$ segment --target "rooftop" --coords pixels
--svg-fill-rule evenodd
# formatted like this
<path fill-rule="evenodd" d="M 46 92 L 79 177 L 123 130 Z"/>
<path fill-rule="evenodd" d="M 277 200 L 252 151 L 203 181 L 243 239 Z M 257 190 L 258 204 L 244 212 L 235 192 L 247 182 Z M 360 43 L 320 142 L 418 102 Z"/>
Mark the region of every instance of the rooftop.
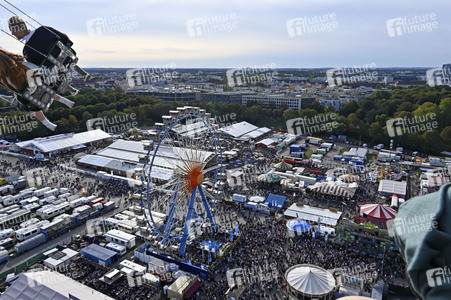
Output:
<path fill-rule="evenodd" d="M 113 298 L 109 297 L 60 273 L 51 271 L 40 271 L 34 272 L 22 273 L 0 297 L 4 300 L 29 299 L 48 299 L 57 300 L 78 299 L 103 300 L 113 300 Z"/>
<path fill-rule="evenodd" d="M 42 138 L 36 138 L 32 140 L 16 143 L 17 147 L 38 150 L 47 153 L 64 149 L 72 148 L 76 148 L 88 143 L 105 139 L 112 137 L 108 134 L 100 129 L 95 129 L 97 130 L 93 130 L 75 134 L 73 133 L 63 134 Z"/>
<path fill-rule="evenodd" d="M 106 233 L 106 236 L 108 236 L 120 239 L 129 241 L 135 238 L 135 236 L 119 230 L 114 230 L 116 229 L 112 230 L 111 230 Z"/>

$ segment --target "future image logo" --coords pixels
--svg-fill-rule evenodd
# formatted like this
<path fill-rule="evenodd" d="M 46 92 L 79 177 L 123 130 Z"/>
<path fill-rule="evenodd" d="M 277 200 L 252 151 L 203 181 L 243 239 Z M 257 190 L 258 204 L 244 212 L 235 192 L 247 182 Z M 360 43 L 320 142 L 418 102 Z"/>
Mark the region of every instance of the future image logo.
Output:
<path fill-rule="evenodd" d="M 436 13 L 429 13 L 424 15 L 416 16 L 418 15 L 407 17 L 409 16 L 395 18 L 387 20 L 386 23 L 387 30 L 389 37 L 394 37 L 416 33 L 421 32 L 430 32 L 438 28 L 438 23 L 436 20 Z"/>
<path fill-rule="evenodd" d="M 132 13 L 118 16 L 117 15 L 111 16 L 106 16 L 90 19 L 86 21 L 87 30 L 89 36 L 94 37 L 104 35 L 117 33 L 124 32 L 130 32 L 138 27 L 138 23 L 136 19 L 136 14 Z"/>
<path fill-rule="evenodd" d="M 329 87 L 341 86 L 346 83 L 349 84 L 359 82 L 364 82 L 373 81 L 377 80 L 377 71 L 375 71 L 376 67 L 376 63 L 372 63 L 359 66 L 349 67 L 343 67 L 331 69 L 327 70 L 326 74 Z"/>
<path fill-rule="evenodd" d="M 446 65 L 445 65 L 441 68 L 436 68 L 427 70 L 426 75 L 427 84 L 432 87 L 446 85 L 451 86 L 451 65 L 450 64 Z"/>
<path fill-rule="evenodd" d="M 307 117 L 290 119 L 286 121 L 287 129 L 289 133 L 296 135 L 308 134 L 312 135 L 316 133 L 323 132 L 331 132 L 333 129 L 338 127 L 338 121 L 337 123 L 338 115 L 335 113 L 327 113 L 329 114 L 316 115 L 313 117 Z"/>
<path fill-rule="evenodd" d="M 301 36 L 307 34 L 322 32 L 330 32 L 338 27 L 338 23 L 336 20 L 336 13 L 330 13 L 328 14 L 310 16 L 306 16 L 297 18 L 290 19 L 286 21 L 286 26 L 289 37 Z"/>
<path fill-rule="evenodd" d="M 438 122 L 434 120 L 436 120 L 436 114 L 434 113 L 423 115 L 416 115 L 412 117 L 396 118 L 390 119 L 386 121 L 387 132 L 390 137 L 400 136 L 404 134 L 409 134 L 418 132 L 431 131 L 438 128 Z"/>
<path fill-rule="evenodd" d="M 450 269 L 446 266 L 444 267 L 440 267 L 432 269 L 427 270 L 426 273 L 427 281 L 429 286 L 432 287 L 442 286 L 442 285 L 451 283 L 451 274 Z"/>
<path fill-rule="evenodd" d="M 6 136 L 15 134 L 21 132 L 30 132 L 38 127 L 38 122 L 32 115 L 28 114 L 22 114 L 24 115 L 19 115 L 0 117 L 0 136 Z"/>
<path fill-rule="evenodd" d="M 273 81 L 278 74 L 275 70 L 276 64 L 272 63 L 267 65 L 248 67 L 238 68 L 234 69 L 230 69 L 226 71 L 227 82 L 230 87 L 243 86 L 251 84 L 255 84 L 258 82 L 269 82 Z"/>
<path fill-rule="evenodd" d="M 108 133 L 113 133 L 122 132 L 130 129 L 137 126 L 139 124 L 136 120 L 136 116 L 135 112 L 130 114 L 120 115 L 116 115 L 109 117 L 100 118 L 96 118 L 90 119 L 86 121 L 86 126 L 88 131 L 100 129 Z"/>
<path fill-rule="evenodd" d="M 145 68 L 136 68 L 127 70 L 126 74 L 127 82 L 130 87 L 137 87 L 145 85 L 154 84 L 159 83 L 157 82 L 171 81 L 179 76 L 179 73 L 174 70 L 176 65 L 173 63 L 165 65 L 156 66 Z"/>
<path fill-rule="evenodd" d="M 197 37 L 209 34 L 217 33 L 222 32 L 230 32 L 237 29 L 238 27 L 237 15 L 234 13 L 229 14 L 219 15 L 205 16 L 199 17 L 187 20 L 186 25 L 189 37 Z"/>

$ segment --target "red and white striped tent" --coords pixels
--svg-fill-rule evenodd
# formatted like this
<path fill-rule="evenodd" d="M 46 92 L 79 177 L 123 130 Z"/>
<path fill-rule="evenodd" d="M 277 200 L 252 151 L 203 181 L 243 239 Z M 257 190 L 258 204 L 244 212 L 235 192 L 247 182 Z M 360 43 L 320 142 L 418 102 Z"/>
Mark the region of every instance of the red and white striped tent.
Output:
<path fill-rule="evenodd" d="M 361 205 L 360 208 L 361 215 L 371 221 L 383 223 L 387 222 L 387 221 L 395 218 L 397 213 L 396 210 L 393 209 L 387 206 L 384 206 L 380 204 L 367 204 L 365 205 Z"/>

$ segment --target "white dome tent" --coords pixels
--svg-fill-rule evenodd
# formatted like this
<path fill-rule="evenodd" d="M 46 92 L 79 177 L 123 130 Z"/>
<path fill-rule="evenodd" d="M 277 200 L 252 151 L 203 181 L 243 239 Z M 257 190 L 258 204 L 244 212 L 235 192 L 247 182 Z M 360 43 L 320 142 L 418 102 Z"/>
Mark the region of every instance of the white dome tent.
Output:
<path fill-rule="evenodd" d="M 290 299 L 333 299 L 336 291 L 336 281 L 332 274 L 328 271 L 318 266 L 306 264 L 301 264 L 290 267 L 285 273 L 285 279 L 288 284 Z"/>

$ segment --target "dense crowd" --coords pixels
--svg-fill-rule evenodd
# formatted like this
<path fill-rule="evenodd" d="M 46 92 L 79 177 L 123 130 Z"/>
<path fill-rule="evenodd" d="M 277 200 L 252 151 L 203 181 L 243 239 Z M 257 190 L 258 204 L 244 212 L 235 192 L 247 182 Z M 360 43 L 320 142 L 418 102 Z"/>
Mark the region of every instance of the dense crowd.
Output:
<path fill-rule="evenodd" d="M 234 248 L 225 258 L 216 260 L 208 279 L 204 280 L 194 299 L 224 299 L 224 295 L 228 288 L 226 273 L 228 269 L 241 268 L 252 275 L 254 280 L 246 284 L 242 299 L 274 299 L 275 295 L 280 296 L 287 290 L 284 274 L 289 267 L 298 264 L 313 264 L 328 269 L 361 266 L 374 266 L 374 276 L 365 280 L 364 289 L 369 292 L 373 284 L 380 280 L 393 284 L 405 283 L 404 263 L 399 255 L 388 252 L 381 256 L 376 253 L 364 253 L 351 246 L 344 246 L 328 241 L 322 236 L 307 234 L 293 238 L 289 238 L 285 222 L 276 221 L 274 216 L 265 215 L 259 212 L 245 209 L 237 204 L 221 204 L 214 205 L 213 209 L 218 225 L 225 224 L 226 229 L 233 229 L 234 225 L 239 225 L 240 239 L 234 243 Z M 299 202 L 318 207 L 326 208 L 333 207 L 344 213 L 344 217 L 351 219 L 356 215 L 357 206 L 366 203 L 374 203 L 380 200 L 377 191 L 377 184 L 370 181 L 361 181 L 353 200 L 319 194 L 285 190 L 278 184 L 261 183 L 257 179 L 258 175 L 269 171 L 279 159 L 273 149 L 257 149 L 227 141 L 226 149 L 239 148 L 240 152 L 239 156 L 224 161 L 228 170 L 233 169 L 235 165 L 239 165 L 237 169 L 243 172 L 242 181 L 239 185 L 227 184 L 222 189 L 224 199 L 231 199 L 234 192 L 243 192 L 249 195 L 261 195 L 265 197 L 270 193 L 287 196 L 287 200 L 282 210 L 294 203 Z M 94 177 L 87 177 L 60 166 L 74 167 L 71 154 L 60 155 L 55 163 L 49 164 L 34 160 L 11 158 L 1 158 L 0 172 L 3 176 L 17 174 L 25 175 L 30 180 L 54 187 L 68 187 L 74 192 L 79 192 L 84 188 L 88 195 L 99 195 L 107 200 L 116 199 L 130 206 L 133 193 L 137 191 L 124 181 L 101 181 Z M 140 292 L 138 296 L 125 292 L 112 291 L 97 279 L 98 275 L 91 264 L 82 261 L 82 265 L 77 267 L 84 283 L 110 295 L 114 292 L 117 299 L 138 298 L 145 295 Z M 190 255 L 194 257 L 193 261 L 208 265 L 210 259 L 203 250 L 192 248 Z M 229 236 L 222 231 L 210 238 L 227 244 Z M 305 169 L 316 167 L 306 162 Z"/>
<path fill-rule="evenodd" d="M 12 175 L 22 175 L 26 177 L 28 185 L 45 186 L 49 186 L 53 188 L 60 188 L 62 187 L 69 188 L 73 194 L 80 194 L 84 191 L 86 195 L 95 195 L 100 197 L 104 197 L 107 201 L 112 200 L 116 200 L 125 205 L 131 205 L 131 197 L 136 188 L 132 187 L 125 181 L 110 180 L 106 181 L 100 180 L 93 175 L 86 176 L 86 172 L 76 167 L 73 162 L 71 154 L 63 154 L 59 157 L 55 158 L 56 160 L 51 163 L 23 158 L 10 157 L 6 156 L 0 159 L 1 166 L 0 169 L 0 175 L 4 177 Z"/>
<path fill-rule="evenodd" d="M 375 250 L 366 252 L 360 251 L 352 245 L 345 245 L 335 244 L 321 236 L 314 237 L 311 233 L 293 238 L 289 237 L 285 223 L 276 221 L 273 216 L 268 216 L 256 211 L 247 210 L 236 205 L 229 205 L 224 208 L 215 210 L 216 215 L 232 214 L 237 216 L 235 222 L 240 224 L 241 238 L 228 256 L 215 264 L 211 271 L 211 278 L 206 280 L 196 295 L 195 299 L 224 299 L 224 294 L 229 288 L 226 276 L 227 269 L 242 268 L 245 272 L 256 275 L 247 279 L 246 288 L 242 295 L 243 299 L 275 299 L 276 294 L 281 297 L 287 289 L 284 277 L 286 270 L 290 267 L 297 264 L 314 264 L 329 270 L 346 268 L 355 270 L 365 270 L 364 274 L 359 273 L 351 274 L 360 277 L 364 276 L 364 291 L 371 292 L 372 285 L 381 280 L 389 284 L 406 285 L 405 268 L 405 263 L 397 252 L 391 252 L 381 253 Z M 302 202 L 308 205 L 324 208 L 333 207 L 344 213 L 344 217 L 351 219 L 356 215 L 358 205 L 369 203 L 377 203 L 381 201 L 377 191 L 377 183 L 370 181 L 363 180 L 359 182 L 359 186 L 353 199 L 348 199 L 332 196 L 313 193 L 288 191 L 281 188 L 279 184 L 265 184 L 257 181 L 257 176 L 270 170 L 279 159 L 267 149 L 261 160 L 251 168 L 240 168 L 243 172 L 244 181 L 242 186 L 225 186 L 224 190 L 225 198 L 231 198 L 234 192 L 243 192 L 249 195 L 261 195 L 266 197 L 270 193 L 288 196 L 283 209 L 296 202 Z M 251 149 L 244 148 L 241 155 L 252 156 Z M 360 240 L 371 245 L 371 238 Z M 316 167 L 311 165 L 305 165 L 306 169 Z"/>

